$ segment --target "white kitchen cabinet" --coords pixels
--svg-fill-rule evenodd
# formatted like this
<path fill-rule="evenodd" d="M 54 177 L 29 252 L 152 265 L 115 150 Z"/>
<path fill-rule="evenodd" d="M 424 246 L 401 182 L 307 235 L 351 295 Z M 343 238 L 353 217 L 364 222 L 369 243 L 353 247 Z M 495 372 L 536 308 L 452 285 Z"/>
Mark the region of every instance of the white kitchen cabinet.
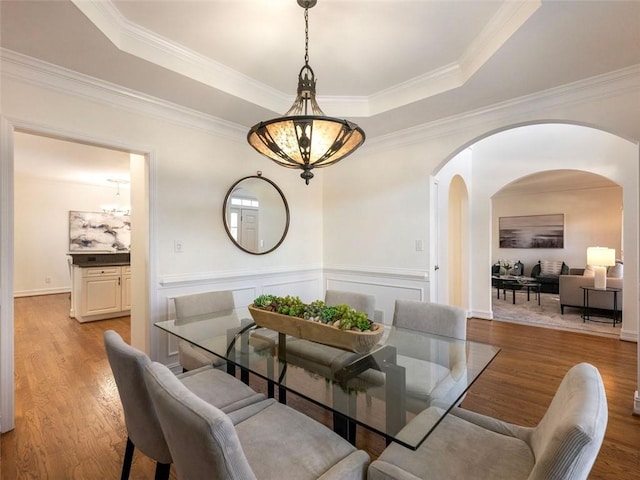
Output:
<path fill-rule="evenodd" d="M 80 322 L 85 322 L 128 315 L 131 308 L 131 273 L 130 266 L 114 266 L 82 267 L 74 265 L 72 274 L 73 278 L 71 316 Z"/>
<path fill-rule="evenodd" d="M 123 266 L 121 278 L 122 278 L 121 285 L 122 294 L 121 295 L 121 306 L 123 311 L 131 311 L 131 266 Z"/>

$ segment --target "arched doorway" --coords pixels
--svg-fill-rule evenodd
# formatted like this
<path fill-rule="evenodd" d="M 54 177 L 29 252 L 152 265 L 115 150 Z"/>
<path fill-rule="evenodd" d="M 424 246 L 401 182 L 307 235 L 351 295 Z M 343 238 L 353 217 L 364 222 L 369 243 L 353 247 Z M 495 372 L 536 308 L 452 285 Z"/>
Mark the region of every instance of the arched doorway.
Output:
<path fill-rule="evenodd" d="M 580 170 L 602 176 L 623 187 L 625 268 L 624 283 L 625 289 L 632 292 L 637 291 L 638 277 L 638 247 L 637 228 L 632 220 L 638 218 L 639 178 L 638 145 L 620 137 L 598 129 L 573 124 L 553 123 L 540 123 L 514 127 L 487 134 L 466 147 L 443 164 L 434 176 L 441 186 L 450 184 L 447 180 L 459 173 L 469 187 L 469 225 L 471 253 L 467 270 L 469 281 L 469 311 L 472 316 L 491 319 L 491 280 L 490 271 L 492 246 L 497 240 L 497 233 L 493 230 L 491 197 L 507 184 L 515 180 L 538 172 L 562 169 Z M 637 341 L 638 331 L 638 304 L 636 294 L 624 298 L 624 314 L 627 319 L 620 330 L 620 339 Z M 439 199 L 442 224 L 447 224 L 442 212 L 447 212 L 448 190 L 441 188 Z M 445 244 L 451 240 L 444 234 L 439 240 Z"/>
<path fill-rule="evenodd" d="M 455 175 L 452 179 L 449 186 L 448 213 L 448 229 L 449 241 L 447 246 L 448 258 L 448 282 L 449 304 L 465 308 L 467 307 L 468 289 L 467 277 L 464 273 L 469 258 L 468 241 L 468 192 L 464 181 L 460 175 Z"/>

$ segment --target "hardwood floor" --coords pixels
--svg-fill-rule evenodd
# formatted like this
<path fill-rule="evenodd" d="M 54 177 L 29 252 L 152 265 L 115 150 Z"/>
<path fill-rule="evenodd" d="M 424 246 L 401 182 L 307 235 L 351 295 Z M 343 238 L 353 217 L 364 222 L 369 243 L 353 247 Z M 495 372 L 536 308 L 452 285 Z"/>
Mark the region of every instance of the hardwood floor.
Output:
<path fill-rule="evenodd" d="M 0 479 L 119 479 L 126 432 L 119 398 L 104 351 L 102 336 L 104 330 L 114 329 L 129 341 L 129 318 L 125 318 L 81 324 L 68 317 L 69 299 L 65 294 L 15 299 L 16 430 L 2 435 L 0 449 Z M 603 376 L 609 404 L 609 424 L 601 452 L 589 478 L 598 479 L 640 479 L 640 418 L 631 414 L 637 367 L 637 344 L 607 338 L 499 322 L 470 319 L 468 338 L 500 346 L 503 350 L 470 390 L 463 404 L 466 408 L 521 425 L 535 425 L 544 413 L 561 379 L 571 365 L 584 361 L 594 364 Z M 135 453 L 131 480 L 153 478 L 155 464 L 143 455 Z M 377 435 L 358 429 L 357 445 L 376 457 L 385 446 Z M 327 412 L 291 395 L 288 403 L 329 426 L 331 418 Z M 264 386 L 252 378 L 252 387 L 262 391 Z"/>

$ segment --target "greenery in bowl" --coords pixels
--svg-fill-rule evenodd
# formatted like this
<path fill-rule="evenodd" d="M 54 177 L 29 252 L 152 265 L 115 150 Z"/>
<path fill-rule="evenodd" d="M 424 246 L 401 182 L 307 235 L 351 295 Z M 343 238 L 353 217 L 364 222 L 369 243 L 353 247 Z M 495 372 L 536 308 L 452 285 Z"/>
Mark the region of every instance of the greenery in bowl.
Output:
<path fill-rule="evenodd" d="M 343 330 L 351 330 L 362 331 L 377 330 L 378 326 L 369 319 L 365 313 L 356 310 L 345 304 L 330 306 L 326 305 L 323 301 L 319 300 L 314 301 L 309 304 L 303 303 L 298 296 L 294 297 L 290 296 L 281 297 L 273 295 L 261 295 L 253 301 L 253 306 L 260 309 L 290 316 L 297 317 L 334 326 Z"/>

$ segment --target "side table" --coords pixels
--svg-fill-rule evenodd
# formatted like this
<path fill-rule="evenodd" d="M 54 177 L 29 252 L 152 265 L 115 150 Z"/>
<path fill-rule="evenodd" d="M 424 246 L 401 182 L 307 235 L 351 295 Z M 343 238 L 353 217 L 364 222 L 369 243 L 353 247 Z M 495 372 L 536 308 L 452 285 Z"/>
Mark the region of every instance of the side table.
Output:
<path fill-rule="evenodd" d="M 605 289 L 598 289 L 594 287 L 584 286 L 579 287 L 583 290 L 583 314 L 582 312 L 583 323 L 586 321 L 598 321 L 591 318 L 593 316 L 608 317 L 607 315 L 601 314 L 597 314 L 590 312 L 589 305 L 589 292 L 604 292 L 608 294 L 612 294 L 613 300 L 613 313 L 612 317 L 614 329 L 616 325 L 622 321 L 619 317 L 618 304 L 617 299 L 618 293 L 622 290 L 619 288 L 608 287 Z"/>

